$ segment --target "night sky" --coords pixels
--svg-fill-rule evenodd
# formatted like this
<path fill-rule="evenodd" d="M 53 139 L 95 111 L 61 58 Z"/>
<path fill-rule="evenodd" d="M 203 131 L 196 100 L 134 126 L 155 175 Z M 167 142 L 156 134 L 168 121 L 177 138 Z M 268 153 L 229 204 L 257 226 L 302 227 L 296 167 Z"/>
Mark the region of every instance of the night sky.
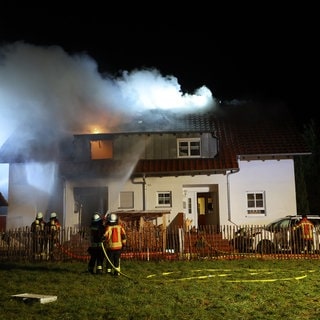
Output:
<path fill-rule="evenodd" d="M 318 103 L 316 97 L 318 78 L 319 51 L 317 42 L 318 36 L 318 22 L 315 18 L 316 8 L 298 6 L 271 8 L 261 6 L 257 8 L 249 7 L 241 11 L 231 6 L 217 10 L 211 7 L 210 15 L 205 14 L 209 7 L 196 8 L 194 15 L 174 14 L 164 15 L 165 10 L 137 16 L 132 14 L 129 19 L 124 15 L 109 9 L 93 8 L 86 13 L 78 14 L 74 12 L 64 13 L 58 10 L 54 12 L 50 10 L 34 11 L 32 15 L 12 16 L 1 13 L 0 26 L 0 43 L 4 44 L 20 40 L 40 46 L 58 45 L 70 54 L 84 52 L 96 60 L 101 73 L 116 74 L 120 71 L 147 68 L 156 68 L 164 75 L 175 75 L 183 91 L 190 92 L 203 85 L 207 86 L 218 100 L 255 100 L 284 102 L 293 112 L 297 119 L 304 122 L 317 115 Z"/>

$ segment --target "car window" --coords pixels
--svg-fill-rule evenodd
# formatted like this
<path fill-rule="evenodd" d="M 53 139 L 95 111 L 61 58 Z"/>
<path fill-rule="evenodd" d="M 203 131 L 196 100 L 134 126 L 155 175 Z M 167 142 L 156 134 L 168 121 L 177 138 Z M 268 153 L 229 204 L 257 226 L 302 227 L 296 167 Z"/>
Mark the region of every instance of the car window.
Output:
<path fill-rule="evenodd" d="M 273 222 L 268 225 L 267 225 L 266 229 L 270 231 L 278 231 L 283 228 L 287 228 L 289 225 L 289 219 L 285 218 L 277 221 Z"/>
<path fill-rule="evenodd" d="M 284 219 L 280 221 L 279 222 L 279 226 L 278 224 L 279 229 L 288 228 L 290 224 L 290 219 Z"/>
<path fill-rule="evenodd" d="M 290 226 L 292 227 L 296 225 L 300 220 L 300 218 L 292 218 L 290 222 Z"/>
<path fill-rule="evenodd" d="M 274 222 L 270 223 L 264 228 L 269 231 L 273 231 L 275 227 L 275 224 L 278 222 Z"/>
<path fill-rule="evenodd" d="M 268 224 L 265 229 L 266 229 L 269 231 L 273 231 L 277 232 L 284 228 L 287 228 L 295 226 L 301 219 L 301 217 L 284 217 Z M 310 217 L 309 219 L 315 226 L 320 227 L 320 218 L 314 218 Z"/>

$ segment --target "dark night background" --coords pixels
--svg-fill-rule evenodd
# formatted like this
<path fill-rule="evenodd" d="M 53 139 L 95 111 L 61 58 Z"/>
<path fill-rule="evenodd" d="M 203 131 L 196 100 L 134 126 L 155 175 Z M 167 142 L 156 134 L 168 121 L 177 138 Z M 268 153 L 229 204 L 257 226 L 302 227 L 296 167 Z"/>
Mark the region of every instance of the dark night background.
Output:
<path fill-rule="evenodd" d="M 204 85 L 209 88 L 216 99 L 221 101 L 248 100 L 266 103 L 282 103 L 289 108 L 303 132 L 305 125 L 310 123 L 311 118 L 318 122 L 318 88 L 319 54 L 318 41 L 320 28 L 316 4 L 306 3 L 253 2 L 249 1 L 238 3 L 225 1 L 223 6 L 205 2 L 179 2 L 142 4 L 134 3 L 103 3 L 99 6 L 95 2 L 64 6 L 42 5 L 31 5 L 23 6 L 11 0 L 10 5 L 2 4 L 0 14 L 0 46 L 17 41 L 21 41 L 40 46 L 59 45 L 69 54 L 86 53 L 96 61 L 101 74 L 105 73 L 116 75 L 122 71 L 131 71 L 135 69 L 156 68 L 165 76 L 174 75 L 177 79 L 183 92 L 190 93 Z M 320 191 L 317 183 L 320 179 L 319 128 L 312 137 L 313 131 L 309 131 L 309 142 L 312 147 L 312 158 L 303 164 L 311 212 L 320 212 Z M 304 198 L 304 192 L 298 192 Z"/>
<path fill-rule="evenodd" d="M 266 4 L 253 5 L 246 1 L 246 5 L 235 5 L 228 2 L 225 7 L 207 6 L 200 3 L 195 6 L 173 10 L 173 5 L 152 8 L 146 7 L 140 9 L 134 6 L 128 8 L 126 4 L 120 4 L 119 8 L 88 6 L 67 9 L 33 6 L 17 9 L 3 10 L 0 19 L 0 44 L 21 40 L 38 45 L 58 45 L 70 53 L 85 52 L 96 60 L 100 71 L 115 74 L 119 71 L 155 67 L 164 75 L 175 75 L 183 91 L 191 92 L 203 85 L 207 86 L 218 100 L 243 99 L 284 102 L 292 111 L 299 123 L 305 123 L 312 117 L 317 116 L 318 103 L 316 98 L 318 57 L 318 22 L 315 16 L 316 9 L 309 5 L 299 5 L 281 6 Z"/>

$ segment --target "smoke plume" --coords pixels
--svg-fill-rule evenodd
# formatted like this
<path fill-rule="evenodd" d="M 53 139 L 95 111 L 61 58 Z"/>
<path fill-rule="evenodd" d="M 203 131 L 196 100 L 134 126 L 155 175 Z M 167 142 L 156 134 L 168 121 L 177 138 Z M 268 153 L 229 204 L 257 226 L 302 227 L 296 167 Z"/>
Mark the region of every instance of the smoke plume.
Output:
<path fill-rule="evenodd" d="M 24 141 L 24 148 L 28 142 L 44 134 L 53 141 L 66 134 L 96 133 L 108 133 L 119 124 L 136 113 L 148 109 L 168 109 L 180 112 L 193 111 L 197 108 L 210 108 L 215 105 L 215 101 L 210 90 L 204 86 L 196 90 L 193 94 L 183 93 L 176 77 L 172 75 L 163 76 L 155 69 L 124 71 L 118 76 L 99 73 L 97 62 L 87 55 L 82 53 L 70 55 L 58 46 L 41 47 L 23 42 L 16 42 L 0 47 L 0 104 L 1 120 L 0 146 L 13 134 L 19 130 L 23 131 Z"/>

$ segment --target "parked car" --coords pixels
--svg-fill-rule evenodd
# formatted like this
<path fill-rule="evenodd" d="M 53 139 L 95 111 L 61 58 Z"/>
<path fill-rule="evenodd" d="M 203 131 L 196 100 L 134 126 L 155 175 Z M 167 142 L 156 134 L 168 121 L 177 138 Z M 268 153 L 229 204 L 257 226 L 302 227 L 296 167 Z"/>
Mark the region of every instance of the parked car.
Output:
<path fill-rule="evenodd" d="M 250 252 L 265 253 L 294 252 L 295 247 L 297 244 L 294 238 L 293 228 L 301 218 L 301 215 L 290 215 L 278 219 L 265 226 L 244 226 L 235 231 L 234 236 L 230 243 L 236 250 L 243 253 Z M 308 215 L 308 219 L 314 224 L 314 251 L 319 253 L 320 249 L 319 247 L 320 239 L 320 215 Z"/>

